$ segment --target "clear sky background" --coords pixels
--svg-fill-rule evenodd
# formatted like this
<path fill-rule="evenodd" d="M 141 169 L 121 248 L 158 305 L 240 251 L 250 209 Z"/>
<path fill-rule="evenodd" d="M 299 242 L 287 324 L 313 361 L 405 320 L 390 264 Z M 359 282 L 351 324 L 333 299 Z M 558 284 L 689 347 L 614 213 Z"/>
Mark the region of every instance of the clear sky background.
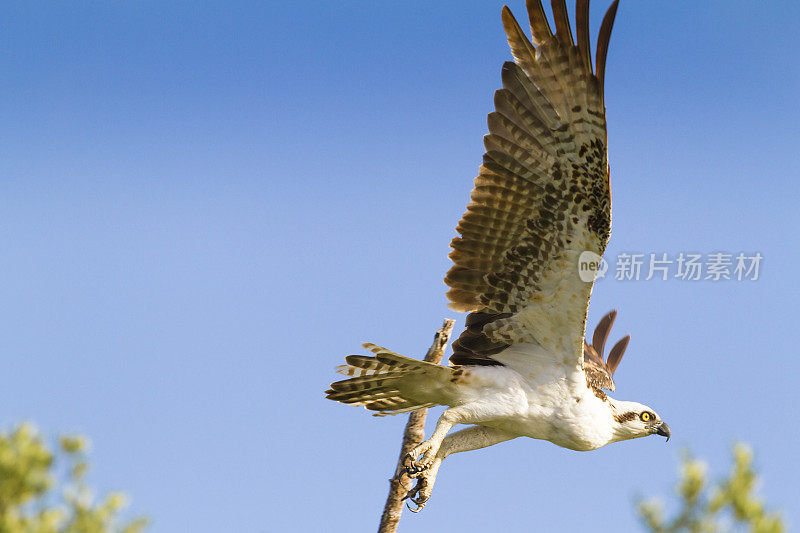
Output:
<path fill-rule="evenodd" d="M 343 358 L 369 340 L 408 355 L 421 356 L 444 317 L 464 318 L 447 310 L 442 278 L 449 265 L 446 254 L 483 153 L 482 140 L 502 62 L 510 58 L 500 23 L 501 2 L 410 1 L 408 2 L 5 2 L 0 9 L 0 352 L 0 427 L 31 419 L 47 432 L 80 431 L 94 442 L 92 482 L 99 490 L 124 489 L 133 497 L 133 511 L 150 515 L 156 532 L 370 531 L 376 528 L 406 417 L 373 419 L 363 410 L 325 401 L 322 394 Z M 609 257 L 622 252 L 760 252 L 764 258 L 758 282 L 600 281 L 591 300 L 590 328 L 612 307 L 620 312 L 611 340 L 632 333 L 613 396 L 652 405 L 673 428 L 671 442 L 653 436 L 582 454 L 525 438 L 447 459 L 425 512 L 404 516 L 401 531 L 495 530 L 638 530 L 632 503 L 637 494 L 670 496 L 683 447 L 707 459 L 715 476 L 725 472 L 736 439 L 753 444 L 769 505 L 783 510 L 791 527 L 799 523 L 797 288 L 800 270 L 797 160 L 800 76 L 797 2 L 622 0 L 611 42 L 606 81 L 614 218 Z M 594 1 L 592 15 L 593 36 L 608 2 Z M 524 20 L 522 0 L 510 6 Z"/>

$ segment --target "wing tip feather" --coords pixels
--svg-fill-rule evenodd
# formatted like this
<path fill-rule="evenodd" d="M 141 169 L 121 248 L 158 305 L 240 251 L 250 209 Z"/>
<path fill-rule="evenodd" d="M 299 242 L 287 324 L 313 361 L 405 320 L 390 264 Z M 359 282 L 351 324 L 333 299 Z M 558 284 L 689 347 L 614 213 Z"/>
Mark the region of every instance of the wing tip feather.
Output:
<path fill-rule="evenodd" d="M 528 14 L 532 36 L 536 45 L 540 45 L 552 37 L 553 35 L 542 5 L 541 0 L 526 0 L 526 7 Z"/>
<path fill-rule="evenodd" d="M 589 0 L 576 0 L 576 30 L 577 44 L 586 77 L 593 75 L 593 70 L 591 60 L 591 54 L 589 26 Z"/>
<path fill-rule="evenodd" d="M 602 21 L 598 37 L 596 53 L 596 63 L 595 74 L 598 79 L 602 92 L 604 85 L 605 68 L 611 33 L 619 4 L 619 0 L 614 0 L 606 12 Z"/>
<path fill-rule="evenodd" d="M 619 365 L 627 347 L 631 337 L 629 333 L 615 344 L 609 354 L 608 360 L 606 364 L 612 377 Z"/>
<path fill-rule="evenodd" d="M 573 39 L 565 0 L 552 0 L 551 5 L 556 27 L 555 37 L 565 46 L 573 46 Z"/>

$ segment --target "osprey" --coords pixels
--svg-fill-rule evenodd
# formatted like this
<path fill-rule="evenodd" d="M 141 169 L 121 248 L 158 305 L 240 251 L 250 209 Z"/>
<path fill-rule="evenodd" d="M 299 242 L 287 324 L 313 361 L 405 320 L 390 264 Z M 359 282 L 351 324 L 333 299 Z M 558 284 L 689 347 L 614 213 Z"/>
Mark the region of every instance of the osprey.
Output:
<path fill-rule="evenodd" d="M 609 7 L 599 30 L 594 70 L 589 45 L 589 0 L 577 0 L 575 45 L 564 0 L 552 0 L 555 29 L 552 33 L 540 0 L 527 0 L 532 43 L 505 5 L 501 17 L 514 60 L 502 66 L 502 88 L 495 93 L 495 111 L 488 115 L 489 134 L 484 138 L 486 150 L 466 211 L 456 228 L 460 236 L 453 239 L 449 256 L 454 263 L 445 277 L 451 309 L 468 313 L 465 330 L 454 344 L 449 368 L 405 357 L 373 344 L 364 345 L 374 356 L 351 355 L 337 371 L 351 378 L 333 383 L 326 397 L 336 401 L 363 406 L 384 416 L 440 405 L 447 406 L 429 439 L 416 446 L 405 459 L 406 472 L 418 481 L 407 496 L 421 509 L 429 499 L 441 461 L 450 454 L 485 447 L 522 436 L 543 439 L 572 450 L 589 451 L 614 442 L 656 434 L 670 438 L 670 429 L 653 409 L 639 403 L 615 400 L 602 390 L 615 390 L 613 375 L 628 344 L 629 335 L 616 344 L 604 361 L 604 347 L 617 312 L 613 311 L 602 318 L 589 343 L 585 339 L 587 313 L 595 272 L 584 282 L 578 272 L 581 253 L 603 254 L 610 236 L 611 209 L 604 97 L 605 62 L 618 0 Z M 448 434 L 456 424 L 471 424 L 468 428 Z"/>

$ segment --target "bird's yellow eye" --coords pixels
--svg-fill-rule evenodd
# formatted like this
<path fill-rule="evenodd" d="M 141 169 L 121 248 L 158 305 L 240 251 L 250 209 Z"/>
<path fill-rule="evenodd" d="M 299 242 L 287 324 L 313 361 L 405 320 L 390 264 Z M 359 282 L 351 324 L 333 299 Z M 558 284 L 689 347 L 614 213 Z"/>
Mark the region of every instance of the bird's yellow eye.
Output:
<path fill-rule="evenodd" d="M 652 416 L 649 412 L 643 412 L 642 414 L 641 412 L 640 418 L 642 421 L 647 422 L 651 420 Z"/>

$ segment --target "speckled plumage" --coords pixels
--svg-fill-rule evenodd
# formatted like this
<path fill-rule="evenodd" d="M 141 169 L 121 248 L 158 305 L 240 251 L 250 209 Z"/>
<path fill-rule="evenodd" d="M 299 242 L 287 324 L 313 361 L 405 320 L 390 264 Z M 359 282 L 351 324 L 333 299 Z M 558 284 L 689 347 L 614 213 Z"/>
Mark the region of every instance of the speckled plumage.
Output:
<path fill-rule="evenodd" d="M 530 1 L 529 14 L 535 47 L 527 38 L 508 8 L 503 8 L 503 24 L 516 62 L 502 66 L 503 88 L 495 94 L 496 111 L 489 115 L 489 134 L 485 139 L 486 152 L 467 210 L 456 228 L 461 235 L 452 240 L 450 257 L 454 263 L 445 278 L 452 309 L 499 317 L 482 325 L 482 339 L 473 331 L 454 345 L 453 364 L 490 356 L 499 344 L 509 345 L 519 342 L 533 342 L 551 348 L 581 353 L 586 315 L 592 284 L 581 281 L 577 270 L 578 256 L 587 250 L 602 256 L 610 235 L 611 210 L 602 79 L 592 72 L 588 42 L 588 4 L 579 7 L 579 46 L 573 45 L 565 8 L 558 1 L 553 5 L 558 31 L 553 35 L 539 3 Z M 617 3 L 610 8 L 599 41 L 607 41 Z M 560 314 L 538 312 L 544 307 L 558 309 Z M 598 70 L 604 71 L 604 57 L 598 56 Z M 482 347 L 491 344 L 489 353 Z"/>

